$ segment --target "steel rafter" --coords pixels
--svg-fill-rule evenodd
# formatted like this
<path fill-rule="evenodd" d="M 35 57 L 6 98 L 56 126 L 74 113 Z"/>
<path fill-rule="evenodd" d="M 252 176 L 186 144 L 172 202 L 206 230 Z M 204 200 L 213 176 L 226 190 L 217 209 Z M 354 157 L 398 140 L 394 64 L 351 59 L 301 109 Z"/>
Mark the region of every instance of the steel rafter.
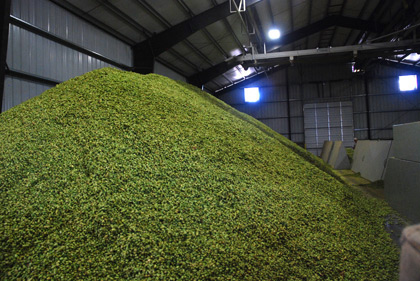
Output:
<path fill-rule="evenodd" d="M 311 23 L 312 19 L 312 10 L 313 0 L 309 0 L 308 17 L 307 25 L 308 27 Z M 309 41 L 309 37 L 310 36 L 306 37 L 305 49 L 309 48 L 308 47 Z"/>
<path fill-rule="evenodd" d="M 328 44 L 328 46 L 332 46 L 332 43 L 335 36 L 337 30 L 337 26 L 335 26 L 333 32 L 333 33 Z M 346 7 L 348 0 L 344 0 L 342 4 L 341 8 L 339 12 L 339 15 L 342 16 L 343 14 L 344 8 Z"/>
<path fill-rule="evenodd" d="M 229 32 L 233 38 L 238 47 L 241 51 L 242 55 L 246 53 L 246 51 L 243 45 L 240 41 L 238 37 L 236 35 L 232 27 L 229 22 L 225 17 L 222 21 L 224 25 Z M 219 4 L 215 1 L 217 0 L 211 0 L 212 3 L 214 7 L 218 5 Z M 236 70 L 242 75 L 241 69 L 237 66 L 235 66 Z M 230 84 L 232 84 L 234 83 L 232 80 Z M 228 56 L 226 57 L 229 57 L 229 53 Z M 182 1 L 184 0 L 179 0 Z M 214 78 L 216 78 L 215 76 Z"/>
<path fill-rule="evenodd" d="M 215 96 L 219 98 L 224 94 L 236 89 L 239 89 L 244 87 L 255 82 L 256 82 L 264 77 L 266 77 L 266 75 L 270 75 L 279 71 L 285 69 L 289 67 L 289 65 L 282 65 L 284 66 L 280 66 L 273 68 L 268 69 L 266 72 L 262 72 L 255 75 L 241 82 L 240 82 L 216 92 Z"/>
<path fill-rule="evenodd" d="M 289 0 L 289 4 L 290 16 L 290 23 L 291 29 L 290 29 L 292 33 L 294 31 L 294 27 L 293 14 L 293 0 Z M 293 44 L 293 49 L 295 49 L 296 45 L 297 44 Z"/>
<path fill-rule="evenodd" d="M 209 25 L 229 16 L 230 15 L 229 6 L 229 0 L 223 3 L 201 13 L 187 20 L 175 25 L 160 33 L 152 36 L 146 40 L 134 46 L 133 50 L 134 56 L 134 64 L 139 67 L 143 66 L 145 60 L 147 62 L 152 58 L 156 57 L 169 49 L 173 46 L 189 37 L 191 35 Z M 247 6 L 253 5 L 263 0 L 247 0 Z"/>
<path fill-rule="evenodd" d="M 125 43 L 131 46 L 135 45 L 135 42 L 119 32 L 115 31 L 109 26 L 99 21 L 86 13 L 82 10 L 76 7 L 64 0 L 48 0 L 50 1 L 82 19 L 96 27 L 111 35 Z M 169 64 L 168 62 L 160 58 L 155 59 L 164 65 L 169 68 L 185 76 L 187 74 L 182 70 L 174 66 Z M 178 53 L 173 52 L 172 55 L 177 56 L 182 56 Z M 198 70 L 197 66 L 193 66 L 194 69 Z"/>
<path fill-rule="evenodd" d="M 301 28 L 283 36 L 276 42 L 272 45 L 267 48 L 271 51 L 277 51 L 280 47 L 288 44 L 316 33 L 333 26 L 347 27 L 348 28 L 377 32 L 383 29 L 383 25 L 375 22 L 360 19 L 341 16 L 336 15 L 332 15 L 309 25 L 305 27 Z"/>
<path fill-rule="evenodd" d="M 316 33 L 326 28 L 336 25 L 357 29 L 366 30 L 381 30 L 382 25 L 372 22 L 359 19 L 355 19 L 341 16 L 330 16 L 303 28 L 294 31 L 281 37 L 275 44 L 269 46 L 268 51 L 273 52 L 279 50 L 281 46 L 286 45 Z M 238 65 L 238 62 L 234 59 L 230 59 L 216 65 L 203 71 L 190 76 L 188 80 L 195 85 L 202 85 Z"/>
<path fill-rule="evenodd" d="M 385 52 L 389 51 L 396 53 L 406 52 L 408 50 L 415 51 L 420 50 L 420 41 L 408 40 L 404 41 L 384 42 L 359 45 L 345 46 L 326 48 L 319 48 L 315 49 L 277 52 L 262 54 L 248 54 L 235 59 L 241 63 L 250 63 L 253 65 L 266 62 L 273 64 L 277 64 L 276 59 L 288 58 L 292 57 L 294 58 L 312 56 L 324 56 L 332 54 L 342 54 L 349 53 L 351 58 L 356 51 L 358 57 L 361 56 L 368 56 L 376 54 L 378 52 Z"/>
<path fill-rule="evenodd" d="M 369 0 L 366 0 L 357 17 L 357 18 L 361 18 L 362 15 L 365 10 L 366 9 L 369 2 Z M 350 40 L 352 33 L 353 35 L 353 30 L 351 30 L 348 35 L 345 41 L 344 40 L 344 45 L 347 45 L 349 40 Z"/>
<path fill-rule="evenodd" d="M 95 0 L 100 3 L 111 13 L 134 29 L 141 33 L 145 36 L 149 38 L 154 34 L 145 28 L 135 21 L 122 11 L 107 0 Z M 154 57 L 147 58 L 148 63 L 145 67 L 145 69 L 143 69 L 134 63 L 133 70 L 137 72 L 144 73 L 149 73 L 153 72 Z M 175 50 L 171 49 L 170 53 L 176 57 L 181 60 L 187 65 L 197 71 L 201 71 L 198 67 Z"/>
<path fill-rule="evenodd" d="M 416 0 L 413 0 L 409 1 L 404 1 L 404 3 L 400 9 L 396 12 L 396 14 L 392 17 L 393 19 L 385 28 L 382 33 L 383 34 L 387 34 L 395 30 L 397 30 L 405 28 L 407 24 L 409 24 L 411 20 L 415 17 L 416 13 L 414 5 Z"/>
<path fill-rule="evenodd" d="M 243 55 L 246 51 L 243 46 L 239 39 L 236 35 L 233 29 L 230 24 L 226 18 L 225 18 L 222 20 L 226 28 L 229 32 L 233 38 L 235 42 L 241 51 Z M 217 0 L 211 0 L 214 6 L 214 7 L 218 5 L 216 1 Z"/>
<path fill-rule="evenodd" d="M 324 18 L 328 17 L 329 15 L 329 13 L 328 12 L 331 1 L 332 0 L 328 0 L 326 6 L 325 12 L 324 14 Z M 319 38 L 318 45 L 316 46 L 320 47 L 323 35 L 324 35 L 325 30 L 326 29 L 322 30 L 319 36 Z"/>
<path fill-rule="evenodd" d="M 267 0 L 266 2 L 267 2 L 268 9 L 271 22 L 272 26 L 273 25 L 275 24 L 274 17 L 272 10 L 271 0 Z"/>
<path fill-rule="evenodd" d="M 228 54 L 221 46 L 211 34 L 207 29 L 206 27 L 202 29 L 202 31 L 204 34 L 212 43 L 222 55 L 226 58 L 229 56 Z M 177 0 L 178 3 L 183 9 L 190 17 L 194 17 L 195 15 L 185 2 L 182 0 Z M 222 76 L 230 83 L 232 83 L 232 81 L 225 75 Z M 213 66 L 215 64 L 207 58 L 206 60 L 209 64 Z M 187 38 L 186 42 L 190 43 L 191 44 Z"/>
<path fill-rule="evenodd" d="M 160 13 L 144 0 L 135 0 L 135 2 L 139 4 L 142 8 L 146 10 L 151 14 L 166 28 L 171 28 L 172 26 Z M 187 46 L 200 57 L 208 64 L 212 66 L 214 63 L 203 53 L 196 47 L 187 39 L 183 40 Z M 229 82 L 230 80 L 226 78 Z"/>
<path fill-rule="evenodd" d="M 400 63 L 396 61 L 392 61 L 387 59 L 378 59 L 374 61 L 379 64 L 399 69 L 409 71 L 419 74 L 420 74 L 420 67 L 415 66 L 411 64 Z"/>
<path fill-rule="evenodd" d="M 404 2 L 406 5 L 402 4 L 402 6 L 395 14 L 392 18 L 395 19 L 385 26 L 383 30 L 379 35 L 385 35 L 394 30 L 399 28 L 401 29 L 406 27 L 410 22 L 414 18 L 416 18 L 416 13 L 414 3 L 415 5 L 416 0 L 413 0 L 408 3 L 406 1 Z M 389 7 L 395 2 L 389 2 L 387 6 L 383 8 L 377 17 L 378 19 L 382 19 L 387 11 L 390 11 Z M 369 33 L 365 33 L 362 37 L 364 41 L 368 39 Z M 374 13 L 372 16 L 376 15 Z M 383 36 L 384 38 L 387 36 Z M 358 35 L 361 36 L 363 35 Z"/>
<path fill-rule="evenodd" d="M 389 10 L 389 6 L 393 4 L 394 0 L 385 0 L 383 1 L 379 1 L 376 7 L 369 18 L 369 20 L 379 22 L 383 15 L 385 11 Z M 366 35 L 367 32 L 365 31 L 361 31 L 352 44 L 358 44 L 361 40 L 365 40 L 367 36 Z M 386 3 L 383 2 L 385 1 Z M 383 29 L 385 28 L 384 26 Z"/>
<path fill-rule="evenodd" d="M 251 20 L 251 24 L 255 27 L 256 35 L 258 43 L 258 46 L 263 46 L 264 42 L 266 42 L 265 34 L 264 33 L 262 29 L 261 22 L 257 11 L 254 5 L 251 8 L 247 10 L 247 14 L 249 19 Z"/>

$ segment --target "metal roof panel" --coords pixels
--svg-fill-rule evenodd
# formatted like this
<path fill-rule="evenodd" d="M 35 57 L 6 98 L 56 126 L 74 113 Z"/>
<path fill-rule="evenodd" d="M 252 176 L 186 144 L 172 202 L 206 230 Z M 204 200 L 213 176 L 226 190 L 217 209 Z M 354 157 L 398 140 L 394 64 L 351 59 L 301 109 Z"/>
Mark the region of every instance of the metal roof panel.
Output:
<path fill-rule="evenodd" d="M 135 42 L 139 42 L 147 38 L 141 33 L 141 32 L 130 26 L 116 16 L 111 13 L 105 8 L 102 5 L 89 12 L 89 15 L 107 24 L 113 29 L 118 32 L 126 36 Z"/>
<path fill-rule="evenodd" d="M 159 22 L 156 18 L 143 8 L 137 1 L 129 0 L 130 1 L 124 0 L 113 0 L 112 3 L 118 8 L 126 14 L 133 20 L 146 29 L 152 33 L 156 32 L 157 33 L 161 32 L 166 29 L 166 26 Z"/>
<path fill-rule="evenodd" d="M 203 12 L 213 7 L 214 7 L 211 2 L 212 1 L 206 1 L 188 0 L 184 0 L 185 3 L 192 12 L 197 15 L 198 14 Z M 167 1 L 165 0 L 161 0 L 165 2 Z M 226 1 L 221 1 L 224 2 Z"/>
<path fill-rule="evenodd" d="M 94 0 L 68 0 L 66 1 L 87 13 L 99 6 L 101 5 L 96 1 Z"/>
<path fill-rule="evenodd" d="M 185 14 L 185 13 L 182 8 L 177 2 L 178 1 L 159 0 L 147 1 L 143 0 L 153 7 L 156 11 L 168 21 L 171 25 L 175 25 L 179 23 L 188 19 L 190 17 Z M 195 2 L 201 3 L 204 1 L 196 1 Z"/>

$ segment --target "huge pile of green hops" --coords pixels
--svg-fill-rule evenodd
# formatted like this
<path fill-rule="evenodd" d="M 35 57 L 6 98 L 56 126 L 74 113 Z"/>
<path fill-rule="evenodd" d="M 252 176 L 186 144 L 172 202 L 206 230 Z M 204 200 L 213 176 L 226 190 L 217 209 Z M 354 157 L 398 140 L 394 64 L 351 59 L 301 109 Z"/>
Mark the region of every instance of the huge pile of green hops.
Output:
<path fill-rule="evenodd" d="M 207 94 L 191 86 L 156 75 L 140 75 L 108 68 L 94 71 L 66 82 L 0 115 L 0 278 L 4 280 L 22 279 L 51 280 L 265 280 L 393 280 L 397 271 L 398 252 L 383 227 L 384 217 L 391 211 L 382 202 L 367 198 L 340 182 L 307 153 L 254 119 L 238 112 Z"/>

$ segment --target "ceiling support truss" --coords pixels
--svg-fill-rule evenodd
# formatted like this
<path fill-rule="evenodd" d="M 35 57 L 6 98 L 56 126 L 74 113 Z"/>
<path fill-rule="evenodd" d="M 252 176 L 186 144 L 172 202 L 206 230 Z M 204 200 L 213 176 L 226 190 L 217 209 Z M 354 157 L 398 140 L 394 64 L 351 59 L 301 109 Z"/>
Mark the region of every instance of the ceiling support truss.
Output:
<path fill-rule="evenodd" d="M 134 46 L 133 49 L 134 60 L 133 60 L 136 71 L 142 73 L 148 73 L 153 70 L 149 67 L 153 61 L 153 59 L 169 49 L 173 46 L 189 37 L 189 36 L 211 24 L 230 16 L 229 2 L 227 1 L 189 19 L 171 27 L 160 33 L 152 36 L 146 40 Z M 261 1 L 262 0 L 248 0 L 246 4 L 247 6 L 251 6 Z"/>
<path fill-rule="evenodd" d="M 273 43 L 267 46 L 268 52 L 274 52 L 279 50 L 283 46 L 294 42 L 298 40 L 309 36 L 335 25 L 345 27 L 362 30 L 367 30 L 377 32 L 383 28 L 383 25 L 374 22 L 340 16 L 333 15 L 325 18 L 300 29 L 294 31 L 283 36 L 273 44 Z M 195 85 L 200 86 L 224 73 L 239 64 L 239 62 L 233 58 L 227 60 L 201 72 L 199 72 L 189 77 L 188 81 Z"/>

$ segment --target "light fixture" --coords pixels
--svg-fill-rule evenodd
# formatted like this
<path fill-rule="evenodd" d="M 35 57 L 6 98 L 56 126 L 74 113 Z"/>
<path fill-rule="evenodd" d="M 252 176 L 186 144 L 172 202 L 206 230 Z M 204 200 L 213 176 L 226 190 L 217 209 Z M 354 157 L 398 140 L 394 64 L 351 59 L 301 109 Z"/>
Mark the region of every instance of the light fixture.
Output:
<path fill-rule="evenodd" d="M 244 94 L 245 102 L 255 102 L 259 101 L 260 97 L 259 88 L 257 87 L 252 87 L 250 88 L 244 88 Z"/>
<path fill-rule="evenodd" d="M 280 38 L 281 34 L 279 29 L 273 28 L 269 30 L 268 34 L 269 38 L 273 40 L 278 39 Z"/>
<path fill-rule="evenodd" d="M 400 91 L 410 91 L 417 90 L 417 75 L 406 75 L 404 76 L 399 76 L 399 87 Z"/>

